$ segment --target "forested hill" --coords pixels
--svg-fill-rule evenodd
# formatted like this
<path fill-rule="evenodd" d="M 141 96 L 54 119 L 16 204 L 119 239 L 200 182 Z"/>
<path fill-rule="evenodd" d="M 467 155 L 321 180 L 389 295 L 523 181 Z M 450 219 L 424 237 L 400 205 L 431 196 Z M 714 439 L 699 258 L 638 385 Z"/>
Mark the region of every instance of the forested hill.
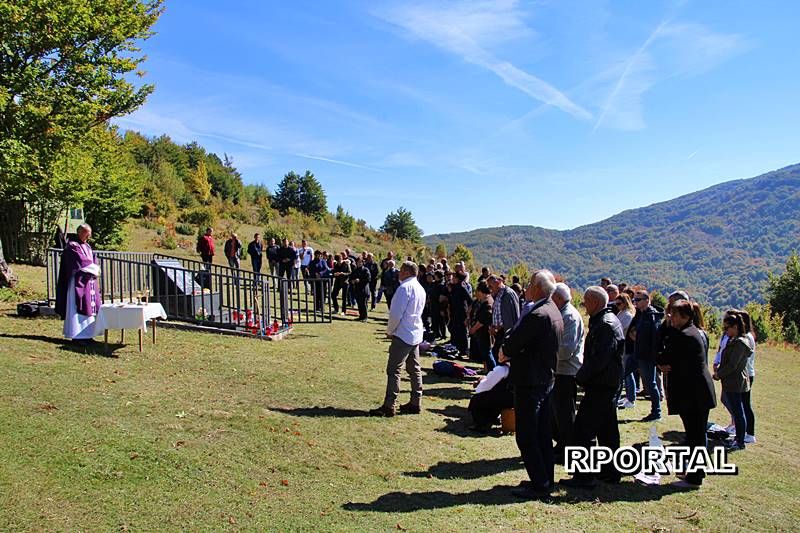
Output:
<path fill-rule="evenodd" d="M 460 242 L 473 252 L 477 264 L 486 264 L 504 271 L 517 263 L 525 263 L 531 268 L 545 266 L 564 276 L 572 284 L 582 288 L 595 283 L 603 276 L 631 283 L 640 283 L 663 292 L 679 288 L 688 289 L 698 300 L 721 307 L 762 300 L 768 273 L 781 271 L 790 253 L 800 247 L 800 163 L 750 179 L 730 181 L 668 201 L 637 209 L 627 210 L 603 221 L 565 231 L 550 230 L 531 226 L 508 226 L 475 230 L 468 232 L 426 236 L 424 240 L 432 248 L 443 242 L 450 251 Z"/>

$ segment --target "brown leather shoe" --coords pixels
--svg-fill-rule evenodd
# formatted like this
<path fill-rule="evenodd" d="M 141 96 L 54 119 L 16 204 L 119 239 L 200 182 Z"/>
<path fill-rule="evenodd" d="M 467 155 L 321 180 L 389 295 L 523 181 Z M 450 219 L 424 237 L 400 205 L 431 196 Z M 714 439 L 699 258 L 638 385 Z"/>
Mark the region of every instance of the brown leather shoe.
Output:
<path fill-rule="evenodd" d="M 378 417 L 391 417 L 395 416 L 395 409 L 392 407 L 387 407 L 383 405 L 377 408 L 369 410 L 369 416 Z"/>
<path fill-rule="evenodd" d="M 400 406 L 399 409 L 400 414 L 420 414 L 422 408 L 418 405 L 415 405 L 409 402 Z"/>

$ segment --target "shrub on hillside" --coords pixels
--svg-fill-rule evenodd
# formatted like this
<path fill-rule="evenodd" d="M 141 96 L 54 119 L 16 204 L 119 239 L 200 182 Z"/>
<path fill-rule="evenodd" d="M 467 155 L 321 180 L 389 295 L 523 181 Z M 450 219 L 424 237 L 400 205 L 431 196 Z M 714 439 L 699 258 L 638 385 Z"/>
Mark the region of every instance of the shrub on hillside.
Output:
<path fill-rule="evenodd" d="M 161 237 L 158 244 L 162 248 L 169 250 L 173 250 L 177 248 L 177 243 L 175 237 L 171 234 L 167 233 Z"/>
<path fill-rule="evenodd" d="M 290 237 L 287 230 L 285 226 L 269 224 L 264 228 L 262 235 L 262 239 L 267 242 L 272 238 L 275 238 L 276 243 L 280 243 L 284 238 L 289 239 Z"/>
<path fill-rule="evenodd" d="M 270 224 L 276 218 L 277 212 L 273 209 L 267 204 L 263 204 L 265 205 L 260 205 L 257 209 L 257 216 L 256 216 L 258 224 Z"/>
<path fill-rule="evenodd" d="M 786 262 L 785 271 L 779 275 L 770 275 L 767 291 L 767 298 L 773 310 L 782 315 L 784 329 L 787 333 L 787 341 L 790 326 L 795 325 L 792 333 L 800 329 L 800 256 L 793 252 Z"/>
<path fill-rule="evenodd" d="M 179 223 L 175 225 L 175 230 L 178 234 L 190 236 L 194 235 L 195 231 L 192 225 L 183 223 Z"/>
<path fill-rule="evenodd" d="M 662 294 L 657 290 L 655 290 L 650 293 L 650 300 L 652 305 L 659 308 L 663 310 L 667 307 L 668 303 L 668 299 Z"/>
<path fill-rule="evenodd" d="M 794 323 L 790 323 L 788 327 L 785 330 L 784 336 L 786 341 L 792 344 L 800 346 L 800 331 Z"/>
<path fill-rule="evenodd" d="M 743 309 L 749 313 L 752 321 L 756 337 L 759 342 L 770 341 L 779 342 L 784 340 L 784 334 L 782 320 L 782 315 L 774 312 L 769 304 L 749 303 Z"/>
<path fill-rule="evenodd" d="M 721 334 L 721 323 L 719 319 L 719 312 L 708 304 L 702 304 L 701 309 L 705 326 L 704 328 L 706 332 L 713 336 L 717 336 Z"/>
<path fill-rule="evenodd" d="M 181 222 L 203 227 L 212 227 L 216 220 L 216 213 L 211 208 L 205 207 L 194 207 L 196 208 L 189 209 L 181 213 L 178 219 Z"/>

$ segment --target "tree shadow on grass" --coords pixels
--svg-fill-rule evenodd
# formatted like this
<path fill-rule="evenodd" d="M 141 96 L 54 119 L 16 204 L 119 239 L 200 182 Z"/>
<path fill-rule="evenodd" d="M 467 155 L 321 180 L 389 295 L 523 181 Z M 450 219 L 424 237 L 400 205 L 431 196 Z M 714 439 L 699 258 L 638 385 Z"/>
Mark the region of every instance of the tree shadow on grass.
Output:
<path fill-rule="evenodd" d="M 20 335 L 0 333 L 0 338 L 28 340 L 43 342 L 56 345 L 57 349 L 82 355 L 87 355 L 103 357 L 115 357 L 112 352 L 124 346 L 123 344 L 115 344 L 109 343 L 108 347 L 109 351 L 108 356 L 104 352 L 104 343 L 98 342 L 85 346 L 81 346 L 67 339 L 52 337 L 41 335 Z"/>
<path fill-rule="evenodd" d="M 476 479 L 482 477 L 489 476 L 512 470 L 519 470 L 525 468 L 520 457 L 512 457 L 511 458 L 483 459 L 464 463 L 454 462 L 440 462 L 430 467 L 427 471 L 419 472 L 404 472 L 403 475 L 422 478 L 433 477 L 439 479 Z"/>
<path fill-rule="evenodd" d="M 336 418 L 344 418 L 365 417 L 369 416 L 367 411 L 351 409 L 338 408 L 330 406 L 315 406 L 311 407 L 291 408 L 270 407 L 269 410 L 286 414 L 293 416 L 312 417 L 318 417 L 323 418 L 327 417 Z"/>
<path fill-rule="evenodd" d="M 404 513 L 470 505 L 504 505 L 516 503 L 531 504 L 515 497 L 511 491 L 516 486 L 496 485 L 490 489 L 473 491 L 465 493 L 453 493 L 442 491 L 434 491 L 414 493 L 393 492 L 381 496 L 372 502 L 359 503 L 349 502 L 342 506 L 343 510 L 362 512 Z M 625 482 L 615 486 L 599 486 L 592 490 L 575 489 L 569 492 L 560 491 L 553 495 L 549 503 L 556 505 L 572 504 L 582 502 L 604 503 L 618 501 L 639 502 L 656 501 L 668 495 L 682 490 L 668 485 L 652 487 L 643 487 L 631 482 Z M 548 505 L 542 502 L 537 505 Z"/>

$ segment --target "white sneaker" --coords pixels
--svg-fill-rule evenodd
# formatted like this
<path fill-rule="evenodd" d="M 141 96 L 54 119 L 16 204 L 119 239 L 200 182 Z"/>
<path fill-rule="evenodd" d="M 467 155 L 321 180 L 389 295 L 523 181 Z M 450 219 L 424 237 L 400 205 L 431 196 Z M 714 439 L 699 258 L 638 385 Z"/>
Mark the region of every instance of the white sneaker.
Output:
<path fill-rule="evenodd" d="M 747 444 L 752 444 L 757 442 L 756 439 L 757 438 L 753 435 L 747 434 L 745 436 L 744 442 Z"/>
<path fill-rule="evenodd" d="M 730 434 L 735 434 L 736 432 L 736 430 L 735 425 L 731 424 L 725 428 L 725 431 Z"/>
<path fill-rule="evenodd" d="M 630 401 L 626 399 L 625 400 L 620 406 L 621 409 L 626 409 L 633 408 L 635 407 L 635 403 Z"/>

